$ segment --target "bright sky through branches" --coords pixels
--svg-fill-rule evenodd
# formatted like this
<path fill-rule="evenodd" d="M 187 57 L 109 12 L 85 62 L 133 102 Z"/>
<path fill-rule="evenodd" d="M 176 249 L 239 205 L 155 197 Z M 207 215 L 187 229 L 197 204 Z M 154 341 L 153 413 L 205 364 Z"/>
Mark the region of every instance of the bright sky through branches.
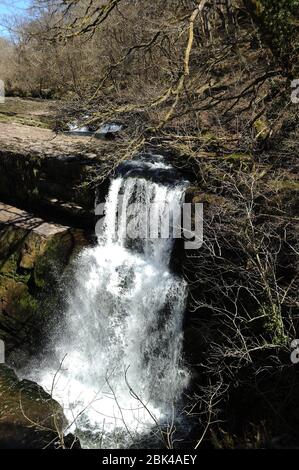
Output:
<path fill-rule="evenodd" d="M 8 32 L 5 26 L 6 19 L 13 16 L 26 16 L 26 10 L 30 4 L 30 0 L 0 0 L 0 35 L 7 35 Z"/>

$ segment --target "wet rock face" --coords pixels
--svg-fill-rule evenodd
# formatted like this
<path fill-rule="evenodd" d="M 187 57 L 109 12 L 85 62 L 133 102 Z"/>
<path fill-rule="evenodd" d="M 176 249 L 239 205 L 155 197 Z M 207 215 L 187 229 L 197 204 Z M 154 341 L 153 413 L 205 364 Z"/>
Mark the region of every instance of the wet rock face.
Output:
<path fill-rule="evenodd" d="M 88 243 L 82 230 L 69 228 L 69 227 L 45 222 L 20 209 L 0 203 L 0 338 L 5 341 L 6 350 L 7 354 L 16 346 L 27 343 L 30 338 L 37 338 L 39 331 L 39 325 L 45 321 L 56 301 L 56 294 L 62 274 L 73 256 L 84 246 Z M 47 297 L 47 304 L 43 301 Z"/>
<path fill-rule="evenodd" d="M 81 226 L 91 225 L 93 221 L 94 199 L 94 190 L 88 184 L 92 170 L 91 162 L 86 158 L 75 156 L 36 156 L 29 154 L 15 154 L 7 152 L 0 154 L 0 199 L 21 207 L 51 212 L 54 216 L 74 221 Z"/>
<path fill-rule="evenodd" d="M 33 382 L 26 380 L 19 380 L 13 370 L 3 364 L 0 364 L 0 449 L 11 448 L 71 448 L 80 447 L 79 443 L 72 435 L 64 436 L 63 431 L 67 423 L 61 406 L 47 393 L 40 386 Z"/>

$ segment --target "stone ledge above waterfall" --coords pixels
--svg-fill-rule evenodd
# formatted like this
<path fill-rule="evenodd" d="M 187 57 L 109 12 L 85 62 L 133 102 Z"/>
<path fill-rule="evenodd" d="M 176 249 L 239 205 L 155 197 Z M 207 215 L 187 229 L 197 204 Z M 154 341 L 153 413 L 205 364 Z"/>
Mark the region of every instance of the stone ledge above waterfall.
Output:
<path fill-rule="evenodd" d="M 93 225 L 94 197 L 94 188 L 92 180 L 107 168 L 106 154 L 111 152 L 112 143 L 93 140 L 85 137 L 58 135 L 48 129 L 33 128 L 29 126 L 14 124 L 0 123 L 0 197 L 2 201 L 41 214 L 46 213 L 61 220 L 67 224 L 84 227 Z"/>

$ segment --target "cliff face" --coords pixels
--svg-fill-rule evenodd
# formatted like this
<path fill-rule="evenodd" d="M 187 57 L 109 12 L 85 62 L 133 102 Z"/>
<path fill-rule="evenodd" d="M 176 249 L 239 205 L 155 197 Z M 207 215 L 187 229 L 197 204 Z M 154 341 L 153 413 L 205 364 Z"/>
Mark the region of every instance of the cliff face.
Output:
<path fill-rule="evenodd" d="M 102 166 L 100 159 L 96 153 L 92 151 L 92 144 L 87 146 L 87 141 L 76 137 L 57 136 L 48 129 L 41 129 L 18 124 L 0 123 L 0 137 L 1 141 L 0 158 L 0 200 L 27 209 L 46 213 L 48 217 L 60 218 L 68 221 L 72 224 L 83 226 L 91 226 L 93 222 L 94 196 L 94 189 L 91 184 L 93 179 Z"/>
<path fill-rule="evenodd" d="M 17 346 L 25 349 L 34 343 L 39 344 L 41 326 L 49 319 L 51 308 L 55 308 L 55 301 L 57 301 L 57 291 L 62 274 L 71 259 L 87 242 L 86 236 L 82 230 L 47 222 L 17 208 L 0 203 L 0 338 L 5 340 L 7 354 Z"/>

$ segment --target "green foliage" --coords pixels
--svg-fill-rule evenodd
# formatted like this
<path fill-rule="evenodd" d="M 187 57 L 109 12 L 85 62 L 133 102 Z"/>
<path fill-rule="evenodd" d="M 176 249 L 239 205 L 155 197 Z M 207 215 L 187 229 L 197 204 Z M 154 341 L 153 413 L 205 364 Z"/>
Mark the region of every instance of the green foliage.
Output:
<path fill-rule="evenodd" d="M 256 2 L 257 6 L 257 12 L 265 26 L 267 34 L 271 34 L 272 49 L 285 60 L 287 60 L 289 66 L 296 59 L 295 55 L 298 49 L 299 43 L 299 36 L 298 32 L 299 20 L 299 0 L 260 0 Z"/>

